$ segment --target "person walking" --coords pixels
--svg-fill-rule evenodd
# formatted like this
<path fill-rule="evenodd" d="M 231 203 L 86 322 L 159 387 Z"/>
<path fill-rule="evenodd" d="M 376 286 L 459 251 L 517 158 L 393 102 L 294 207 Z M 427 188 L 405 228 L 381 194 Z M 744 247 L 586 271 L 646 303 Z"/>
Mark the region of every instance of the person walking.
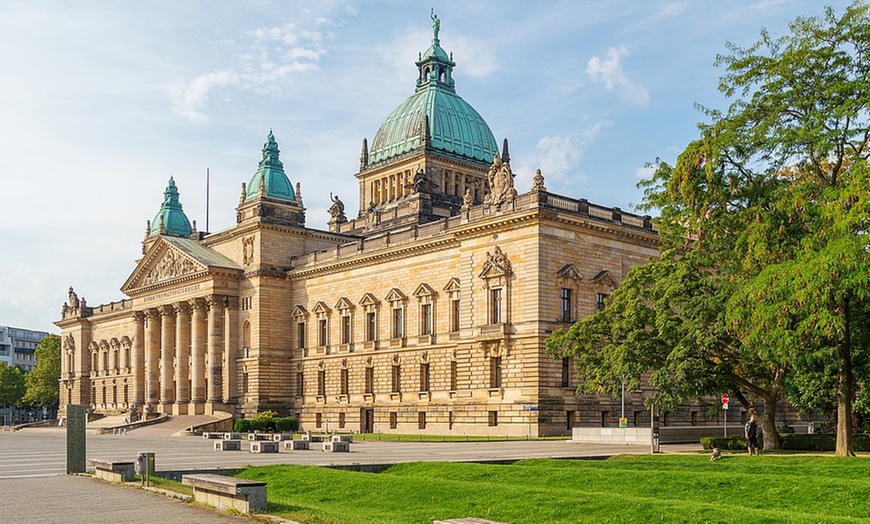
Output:
<path fill-rule="evenodd" d="M 756 420 L 757 418 L 756 412 L 752 411 L 750 414 L 749 422 L 746 423 L 745 428 L 745 437 L 748 442 L 748 449 L 749 455 L 758 455 L 758 424 Z"/>

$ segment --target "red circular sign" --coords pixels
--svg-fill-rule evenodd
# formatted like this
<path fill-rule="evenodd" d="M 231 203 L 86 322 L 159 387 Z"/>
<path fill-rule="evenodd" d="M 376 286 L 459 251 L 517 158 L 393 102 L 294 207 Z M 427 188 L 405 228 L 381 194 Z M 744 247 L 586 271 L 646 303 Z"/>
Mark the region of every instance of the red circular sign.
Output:
<path fill-rule="evenodd" d="M 724 404 L 728 404 L 730 399 L 729 398 L 728 394 L 726 393 L 727 394 L 722 394 L 721 398 L 721 402 Z"/>

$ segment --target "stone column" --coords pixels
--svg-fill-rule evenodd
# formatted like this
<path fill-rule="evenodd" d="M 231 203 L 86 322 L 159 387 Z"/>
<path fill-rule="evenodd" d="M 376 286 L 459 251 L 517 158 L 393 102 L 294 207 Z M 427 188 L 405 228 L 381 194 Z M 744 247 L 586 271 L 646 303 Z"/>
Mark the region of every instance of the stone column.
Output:
<path fill-rule="evenodd" d="M 153 411 L 158 402 L 159 374 L 160 330 L 160 315 L 158 310 L 150 309 L 145 311 L 146 321 L 145 354 L 145 402 L 147 411 Z"/>
<path fill-rule="evenodd" d="M 176 314 L 176 356 L 175 377 L 176 393 L 175 397 L 176 405 L 175 414 L 183 415 L 188 413 L 187 405 L 190 401 L 190 306 L 185 303 L 174 303 Z"/>
<path fill-rule="evenodd" d="M 141 412 L 141 409 L 144 404 L 145 392 L 145 314 L 141 311 L 134 311 L 132 314 L 134 318 L 135 328 L 132 344 L 131 366 L 132 368 L 132 384 L 133 392 L 132 405 Z"/>
<path fill-rule="evenodd" d="M 191 371 L 191 401 L 194 405 L 192 414 L 202 414 L 205 399 L 205 303 L 200 299 L 192 299 L 189 303 L 192 310 L 191 329 L 191 352 L 192 356 Z"/>
<path fill-rule="evenodd" d="M 235 403 L 237 400 L 237 370 L 236 363 L 238 343 L 238 297 L 229 297 L 225 311 L 224 340 L 223 382 L 223 399 L 224 403 Z"/>
<path fill-rule="evenodd" d="M 175 346 L 175 309 L 171 306 L 164 306 L 160 308 L 161 316 L 161 379 L 160 402 L 162 406 L 162 412 L 171 414 L 172 410 L 171 406 L 175 399 L 174 368 Z"/>
<path fill-rule="evenodd" d="M 217 295 L 209 297 L 208 336 L 208 347 L 207 351 L 208 365 L 208 382 L 207 386 L 208 390 L 207 401 L 211 403 L 221 402 L 222 398 L 222 351 L 223 347 L 222 326 L 221 322 L 223 309 L 223 301 L 224 297 Z"/>

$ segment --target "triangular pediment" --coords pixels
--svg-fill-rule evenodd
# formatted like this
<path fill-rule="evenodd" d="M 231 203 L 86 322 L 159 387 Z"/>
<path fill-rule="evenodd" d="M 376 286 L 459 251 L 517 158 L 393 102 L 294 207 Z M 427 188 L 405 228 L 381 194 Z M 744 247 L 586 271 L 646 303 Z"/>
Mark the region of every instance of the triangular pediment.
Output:
<path fill-rule="evenodd" d="M 442 289 L 448 293 L 452 293 L 459 292 L 461 289 L 459 279 L 455 278 L 451 278 L 447 285 Z"/>
<path fill-rule="evenodd" d="M 359 302 L 360 305 L 365 307 L 368 306 L 376 306 L 381 302 L 371 293 L 367 291 L 362 297 Z"/>
<path fill-rule="evenodd" d="M 592 278 L 592 281 L 597 283 L 614 287 L 618 285 L 617 281 L 609 270 L 602 270 Z"/>
<path fill-rule="evenodd" d="M 385 298 L 386 301 L 390 302 L 405 301 L 407 297 L 397 288 L 392 288 L 388 294 Z"/>
<path fill-rule="evenodd" d="M 318 301 L 312 310 L 313 313 L 318 314 L 329 314 L 331 310 L 323 301 Z"/>
<path fill-rule="evenodd" d="M 291 313 L 292 317 L 297 318 L 304 318 L 308 316 L 308 312 L 305 308 L 304 306 L 298 305 L 296 306 L 295 306 Z"/>
<path fill-rule="evenodd" d="M 238 270 L 242 269 L 239 265 L 223 255 L 207 247 L 203 246 L 193 239 L 162 236 L 157 239 L 139 262 L 131 275 L 123 285 L 121 291 L 128 294 L 132 291 L 153 286 L 160 285 L 201 273 L 206 273 L 211 268 L 218 268 Z"/>
<path fill-rule="evenodd" d="M 434 297 L 436 294 L 435 290 L 425 283 L 421 283 L 415 291 L 414 294 L 415 297 L 423 297 L 425 296 Z"/>
<path fill-rule="evenodd" d="M 492 253 L 488 252 L 486 254 L 487 259 L 479 276 L 482 279 L 492 278 L 510 274 L 512 270 L 510 261 L 505 253 L 497 245 Z"/>
<path fill-rule="evenodd" d="M 343 297 L 335 304 L 334 308 L 338 310 L 351 310 L 355 307 L 353 303 L 345 297 Z"/>
<path fill-rule="evenodd" d="M 581 280 L 582 276 L 578 269 L 574 265 L 569 263 L 563 266 L 560 270 L 556 272 L 556 276 L 561 278 L 565 278 L 575 280 Z"/>

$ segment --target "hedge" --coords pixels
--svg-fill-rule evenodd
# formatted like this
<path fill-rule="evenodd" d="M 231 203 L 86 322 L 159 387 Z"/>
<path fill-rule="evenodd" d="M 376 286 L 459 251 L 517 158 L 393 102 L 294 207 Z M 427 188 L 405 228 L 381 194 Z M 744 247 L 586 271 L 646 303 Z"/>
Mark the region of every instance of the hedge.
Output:
<path fill-rule="evenodd" d="M 780 435 L 780 449 L 787 450 L 812 451 L 834 451 L 836 447 L 836 435 L 825 434 L 819 435 L 792 435 Z M 724 450 L 746 450 L 748 443 L 744 437 L 702 437 L 700 442 L 705 450 L 710 450 L 715 445 Z M 853 451 L 870 451 L 870 435 L 853 435 Z M 763 450 L 763 438 L 759 438 L 759 445 Z"/>

